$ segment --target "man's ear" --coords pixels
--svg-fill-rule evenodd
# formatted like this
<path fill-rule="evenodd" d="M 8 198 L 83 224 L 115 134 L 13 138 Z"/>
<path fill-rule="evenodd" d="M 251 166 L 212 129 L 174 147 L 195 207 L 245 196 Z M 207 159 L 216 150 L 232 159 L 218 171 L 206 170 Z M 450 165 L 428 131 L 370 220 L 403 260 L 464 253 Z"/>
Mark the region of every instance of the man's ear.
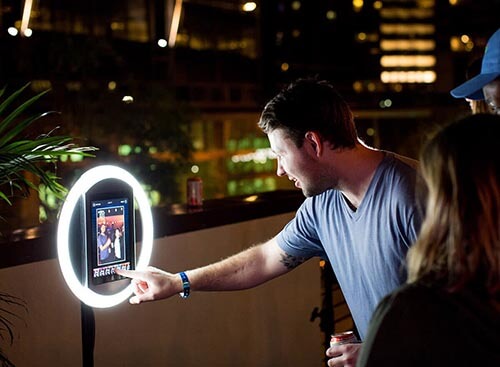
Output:
<path fill-rule="evenodd" d="M 305 137 L 304 144 L 309 144 L 313 149 L 317 157 L 321 156 L 323 151 L 323 142 L 321 136 L 318 132 L 314 131 L 310 131 L 306 132 Z"/>

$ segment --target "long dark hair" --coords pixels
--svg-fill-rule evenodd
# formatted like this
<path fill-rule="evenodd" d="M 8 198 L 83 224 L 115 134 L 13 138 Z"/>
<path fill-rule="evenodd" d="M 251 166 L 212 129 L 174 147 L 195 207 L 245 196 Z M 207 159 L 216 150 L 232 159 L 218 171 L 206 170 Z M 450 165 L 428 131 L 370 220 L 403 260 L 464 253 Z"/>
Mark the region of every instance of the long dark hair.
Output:
<path fill-rule="evenodd" d="M 409 282 L 426 279 L 452 292 L 468 287 L 472 287 L 487 295 L 490 300 L 498 305 L 500 293 L 500 156 L 498 148 L 498 140 L 500 136 L 500 117 L 488 114 L 477 114 L 465 118 L 446 127 L 430 140 L 422 151 L 420 159 L 422 174 L 427 186 L 428 192 L 426 215 L 417 242 L 408 252 Z"/>

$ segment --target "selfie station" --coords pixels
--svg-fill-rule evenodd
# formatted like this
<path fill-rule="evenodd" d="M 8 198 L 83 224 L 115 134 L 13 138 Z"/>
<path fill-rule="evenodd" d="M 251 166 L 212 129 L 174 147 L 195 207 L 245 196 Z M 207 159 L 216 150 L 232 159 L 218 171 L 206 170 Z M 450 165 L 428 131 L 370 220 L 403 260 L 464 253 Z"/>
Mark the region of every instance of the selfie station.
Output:
<path fill-rule="evenodd" d="M 151 211 L 147 197 L 139 182 L 127 171 L 116 166 L 104 165 L 89 169 L 78 179 L 69 192 L 61 211 L 58 225 L 57 236 L 58 259 L 63 276 L 72 293 L 81 300 L 81 318 L 83 366 L 93 366 L 93 358 L 95 338 L 95 322 L 93 308 L 110 308 L 128 299 L 133 294 L 133 287 L 130 280 L 115 273 L 116 269 L 134 270 L 147 267 L 151 256 L 153 243 L 153 224 Z M 139 226 L 136 230 L 136 213 L 140 216 Z M 141 240 L 136 242 L 136 235 L 141 232 Z M 135 246 L 140 242 L 140 249 Z"/>

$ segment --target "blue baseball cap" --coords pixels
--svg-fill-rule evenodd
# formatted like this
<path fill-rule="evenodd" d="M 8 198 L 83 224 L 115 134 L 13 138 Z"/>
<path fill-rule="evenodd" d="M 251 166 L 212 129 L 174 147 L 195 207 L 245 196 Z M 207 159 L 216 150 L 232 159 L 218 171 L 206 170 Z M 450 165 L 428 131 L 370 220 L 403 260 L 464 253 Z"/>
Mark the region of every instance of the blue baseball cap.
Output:
<path fill-rule="evenodd" d="M 458 98 L 466 98 L 474 100 L 484 100 L 484 95 L 482 89 L 483 87 L 500 76 L 500 29 L 498 29 L 490 38 L 487 43 L 481 67 L 481 73 L 470 79 L 454 89 L 450 92 L 453 97 Z"/>

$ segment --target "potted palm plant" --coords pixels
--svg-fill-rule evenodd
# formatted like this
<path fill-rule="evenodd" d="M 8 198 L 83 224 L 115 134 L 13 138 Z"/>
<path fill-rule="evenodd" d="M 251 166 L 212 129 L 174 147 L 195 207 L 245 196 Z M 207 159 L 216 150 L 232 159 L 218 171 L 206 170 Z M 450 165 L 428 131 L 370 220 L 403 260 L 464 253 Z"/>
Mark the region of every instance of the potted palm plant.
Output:
<path fill-rule="evenodd" d="M 55 134 L 55 129 L 32 138 L 27 138 L 27 129 L 43 118 L 56 112 L 48 112 L 28 114 L 28 109 L 49 91 L 44 91 L 20 103 L 17 102 L 19 97 L 28 87 L 29 83 L 4 98 L 6 88 L 0 89 L 0 201 L 12 205 L 12 196 L 28 196 L 31 189 L 38 191 L 37 181 L 43 184 L 59 197 L 63 198 L 67 191 L 55 173 L 53 164 L 63 155 L 77 155 L 87 157 L 92 156 L 91 152 L 97 149 L 93 147 L 79 147 L 72 142 L 73 138 L 69 136 Z M 12 345 L 14 338 L 13 329 L 14 325 L 13 320 L 20 317 L 16 311 L 26 311 L 26 305 L 22 300 L 14 296 L 0 292 L 0 367 L 14 366 L 5 353 L 5 346 Z"/>

